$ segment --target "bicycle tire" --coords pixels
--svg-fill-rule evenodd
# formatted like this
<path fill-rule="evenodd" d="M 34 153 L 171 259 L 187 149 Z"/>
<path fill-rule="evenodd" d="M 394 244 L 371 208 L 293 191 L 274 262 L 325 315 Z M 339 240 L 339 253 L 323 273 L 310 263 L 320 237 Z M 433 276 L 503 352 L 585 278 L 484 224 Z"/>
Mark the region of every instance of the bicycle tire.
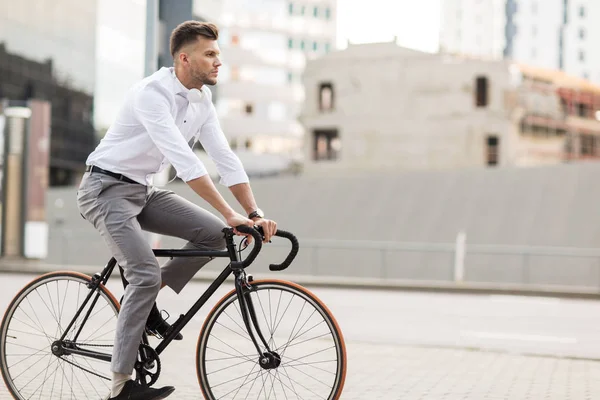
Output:
<path fill-rule="evenodd" d="M 91 395 L 103 398 L 110 392 L 110 363 L 71 354 L 59 356 L 52 353 L 50 345 L 60 337 L 77 312 L 90 290 L 87 286 L 92 279 L 87 275 L 71 271 L 56 271 L 38 277 L 29 283 L 18 292 L 8 307 L 0 325 L 0 368 L 6 387 L 15 399 L 42 398 L 46 400 L 69 398 L 74 399 L 87 398 Z M 114 333 L 110 330 L 115 326 L 120 306 L 118 301 L 104 285 L 100 285 L 98 291 L 98 300 L 83 327 L 79 324 L 87 312 L 82 312 L 69 332 L 68 339 L 81 327 L 77 345 L 96 350 L 100 347 L 111 348 L 104 353 L 111 352 Z M 37 308 L 31 303 L 40 301 L 44 304 Z M 44 374 L 41 384 L 35 380 Z M 55 300 L 57 304 L 45 304 Z M 30 355 L 19 353 L 31 351 Z M 57 326 L 48 326 L 49 321 Z M 90 300 L 85 310 L 92 304 Z M 62 375 L 59 383 L 56 379 Z M 26 357 L 21 359 L 13 357 Z"/>
<path fill-rule="evenodd" d="M 256 349 L 249 338 L 241 317 L 236 291 L 233 290 L 220 299 L 207 316 L 198 339 L 196 354 L 196 367 L 198 379 L 204 398 L 208 400 L 227 399 L 230 394 L 234 399 L 241 392 L 241 398 L 284 398 L 289 399 L 300 398 L 308 400 L 313 398 L 336 400 L 340 398 L 345 382 L 347 362 L 344 338 L 337 322 L 328 307 L 311 292 L 305 288 L 292 282 L 268 279 L 251 282 L 253 303 L 261 326 L 261 331 L 270 333 L 267 344 L 281 356 L 281 364 L 270 370 L 261 370 Z M 300 306 L 294 303 L 296 297 L 304 301 L 291 331 L 281 325 L 289 312 L 293 315 Z M 236 372 L 229 369 L 246 370 L 253 364 L 252 370 L 245 376 L 240 374 L 239 380 L 245 379 L 236 391 L 235 385 L 224 387 L 238 378 Z M 243 361 L 228 368 L 215 369 L 214 363 L 227 363 L 236 356 Z M 308 339 L 319 333 L 313 329 L 320 326 L 321 322 L 314 326 L 313 315 L 319 314 L 326 326 L 318 328 L 326 333 Z M 235 310 L 238 321 L 231 327 L 225 326 L 235 319 L 226 310 Z M 332 342 L 334 346 L 311 353 L 314 348 L 320 349 L 326 341 Z M 210 340 L 214 329 L 221 333 L 222 339 Z M 220 383 L 214 374 L 224 371 L 225 381 Z M 223 353 L 230 356 L 221 358 L 207 357 L 207 353 L 219 355 Z M 262 389 L 254 388 L 260 373 Z M 222 351 L 214 348 L 223 344 L 227 345 Z M 254 381 L 250 387 L 249 377 L 254 374 Z M 324 370 L 331 365 L 335 372 Z M 324 382 L 320 376 L 331 377 Z M 241 352 L 241 348 L 247 349 L 247 355 Z M 287 336 L 287 343 L 279 341 Z M 274 318 L 271 316 L 273 309 L 276 309 Z M 238 341 L 237 348 L 230 345 Z M 305 344 L 314 339 L 317 343 Z M 305 362 L 315 357 L 317 361 Z M 231 353 L 240 352 L 241 357 Z M 330 357 L 336 360 L 321 360 Z M 241 338 L 245 338 L 245 342 L 239 343 Z M 298 390 L 305 394 L 300 397 Z M 208 360 L 212 367 L 206 366 Z M 277 305 L 270 300 L 277 300 Z M 293 351 L 289 349 L 298 345 Z M 267 309 L 271 317 L 267 317 Z M 306 305 L 310 306 L 305 312 Z M 294 379 L 289 375 L 293 373 Z"/>

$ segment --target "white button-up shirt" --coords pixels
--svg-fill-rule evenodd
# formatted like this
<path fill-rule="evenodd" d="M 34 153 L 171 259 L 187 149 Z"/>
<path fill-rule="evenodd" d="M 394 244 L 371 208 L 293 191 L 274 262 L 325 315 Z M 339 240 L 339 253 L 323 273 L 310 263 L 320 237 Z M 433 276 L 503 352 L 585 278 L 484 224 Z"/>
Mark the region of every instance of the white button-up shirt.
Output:
<path fill-rule="evenodd" d="M 172 68 L 163 68 L 140 82 L 131 88 L 117 117 L 95 150 L 89 156 L 85 164 L 122 174 L 139 183 L 146 185 L 152 185 L 154 174 L 163 170 L 170 163 L 175 169 L 179 178 L 186 182 L 207 174 L 206 168 L 191 148 L 190 144 L 199 140 L 203 147 L 214 162 L 221 178 L 220 183 L 227 186 L 248 182 L 248 177 L 239 159 L 232 151 L 221 129 L 209 88 L 203 86 L 200 98 L 188 96 L 190 92 L 176 77 Z"/>

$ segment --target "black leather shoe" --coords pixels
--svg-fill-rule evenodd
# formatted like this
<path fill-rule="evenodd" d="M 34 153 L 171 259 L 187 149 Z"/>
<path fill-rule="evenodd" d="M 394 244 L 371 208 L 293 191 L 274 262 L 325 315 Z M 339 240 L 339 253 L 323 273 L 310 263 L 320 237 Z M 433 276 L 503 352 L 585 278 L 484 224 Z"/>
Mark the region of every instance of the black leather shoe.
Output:
<path fill-rule="evenodd" d="M 125 384 L 124 388 L 118 396 L 109 398 L 108 400 L 155 400 L 164 399 L 174 392 L 175 388 L 171 386 L 164 387 L 155 389 L 140 385 L 132 380 L 128 380 Z"/>
<path fill-rule="evenodd" d="M 147 320 L 146 327 L 146 331 L 148 335 L 156 336 L 165 337 L 171 329 L 171 325 L 163 318 L 155 303 L 151 311 Z M 182 334 L 178 333 L 173 340 L 182 340 L 183 338 Z"/>

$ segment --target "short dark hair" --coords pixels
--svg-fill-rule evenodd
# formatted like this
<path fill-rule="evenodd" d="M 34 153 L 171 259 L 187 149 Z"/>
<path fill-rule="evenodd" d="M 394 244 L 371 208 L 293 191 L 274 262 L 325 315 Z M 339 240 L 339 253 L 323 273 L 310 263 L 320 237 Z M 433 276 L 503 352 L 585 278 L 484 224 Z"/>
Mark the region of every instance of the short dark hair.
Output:
<path fill-rule="evenodd" d="M 183 46 L 195 41 L 199 35 L 212 40 L 217 40 L 219 34 L 217 26 L 211 23 L 189 20 L 191 21 L 186 21 L 178 25 L 173 31 L 170 38 L 170 49 L 172 57 L 175 58 L 175 55 Z"/>

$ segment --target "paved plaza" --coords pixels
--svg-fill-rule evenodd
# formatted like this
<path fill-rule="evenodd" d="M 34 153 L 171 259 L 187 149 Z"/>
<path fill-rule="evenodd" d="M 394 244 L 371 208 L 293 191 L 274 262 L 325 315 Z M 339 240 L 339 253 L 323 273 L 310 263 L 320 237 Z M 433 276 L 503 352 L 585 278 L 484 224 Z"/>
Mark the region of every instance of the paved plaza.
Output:
<path fill-rule="evenodd" d="M 315 288 L 314 292 L 328 304 L 336 316 L 345 336 L 349 361 L 345 389 L 341 398 L 351 400 L 400 400 L 435 399 L 444 400 L 527 399 L 594 400 L 600 398 L 600 370 L 599 323 L 591 318 L 600 319 L 599 303 L 592 301 L 504 296 L 417 293 Z M 161 358 L 163 371 L 159 383 L 176 386 L 172 399 L 202 399 L 196 375 L 195 364 L 196 340 L 207 309 L 199 313 L 184 330 L 184 340 L 171 345 Z M 207 284 L 195 281 L 178 296 L 166 291 L 159 296 L 159 305 L 173 314 L 185 311 Z M 17 289 L 29 280 L 31 276 L 16 274 L 1 274 L 0 309 L 4 310 Z M 11 398 L 0 383 L 0 400 Z M 117 294 L 119 287 L 111 287 Z M 217 295 L 225 293 L 223 288 Z"/>

